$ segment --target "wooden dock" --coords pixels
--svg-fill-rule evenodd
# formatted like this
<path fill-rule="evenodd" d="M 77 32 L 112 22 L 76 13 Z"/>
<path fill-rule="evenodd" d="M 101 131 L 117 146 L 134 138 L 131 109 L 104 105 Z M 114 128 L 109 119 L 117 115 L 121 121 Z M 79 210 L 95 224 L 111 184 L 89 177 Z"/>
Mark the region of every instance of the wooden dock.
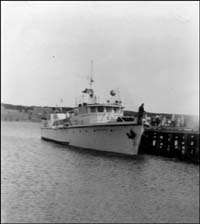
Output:
<path fill-rule="evenodd" d="M 191 130 L 193 129 L 176 128 L 172 128 L 166 127 L 167 128 L 160 127 L 156 127 L 158 128 L 145 128 L 145 130 L 141 140 L 141 143 L 139 151 L 142 153 L 162 156 L 169 157 L 175 157 L 180 159 L 183 160 L 191 161 L 196 163 L 200 163 L 199 150 L 199 131 Z"/>

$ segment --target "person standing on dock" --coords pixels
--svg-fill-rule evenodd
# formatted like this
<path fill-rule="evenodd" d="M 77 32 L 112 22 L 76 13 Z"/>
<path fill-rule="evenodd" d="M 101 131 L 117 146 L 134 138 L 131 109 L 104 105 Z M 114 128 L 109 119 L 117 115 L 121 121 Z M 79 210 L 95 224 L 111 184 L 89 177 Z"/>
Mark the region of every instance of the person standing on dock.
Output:
<path fill-rule="evenodd" d="M 142 123 L 142 119 L 144 115 L 145 111 L 144 110 L 144 103 L 142 103 L 139 108 L 138 111 L 138 118 L 137 122 L 140 126 Z"/>

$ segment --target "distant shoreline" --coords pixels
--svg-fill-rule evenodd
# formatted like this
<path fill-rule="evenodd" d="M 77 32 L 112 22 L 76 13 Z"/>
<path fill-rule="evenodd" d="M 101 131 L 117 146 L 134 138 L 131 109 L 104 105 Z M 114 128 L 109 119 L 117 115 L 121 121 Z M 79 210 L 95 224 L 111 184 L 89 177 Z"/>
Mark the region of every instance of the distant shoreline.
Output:
<path fill-rule="evenodd" d="M 47 114 L 54 113 L 56 108 L 54 107 L 38 107 L 30 106 L 32 107 L 17 105 L 7 104 L 1 103 L 1 121 L 12 122 L 12 121 L 19 122 L 19 121 L 39 123 L 41 122 L 43 118 L 47 116 Z M 151 119 L 156 116 L 158 115 L 170 120 L 172 119 L 173 115 L 176 122 L 184 117 L 184 127 L 194 129 L 199 129 L 199 117 L 194 115 L 183 115 L 177 114 L 157 113 L 147 112 L 148 117 Z M 137 112 L 133 111 L 125 110 L 124 113 L 125 116 L 130 116 L 137 117 Z M 70 107 L 62 107 L 62 112 L 67 113 L 65 112 L 69 111 L 73 109 Z"/>
<path fill-rule="evenodd" d="M 2 120 L 1 118 L 1 122 L 19 122 L 32 123 L 40 123 L 41 121 L 27 120 Z"/>

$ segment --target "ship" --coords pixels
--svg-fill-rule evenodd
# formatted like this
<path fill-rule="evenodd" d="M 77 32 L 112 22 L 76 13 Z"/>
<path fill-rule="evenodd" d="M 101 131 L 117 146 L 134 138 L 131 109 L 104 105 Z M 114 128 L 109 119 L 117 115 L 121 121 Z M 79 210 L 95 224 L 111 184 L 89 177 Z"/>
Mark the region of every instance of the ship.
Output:
<path fill-rule="evenodd" d="M 136 118 L 128 116 L 124 116 L 124 109 L 120 95 L 119 90 L 109 90 L 109 98 L 105 102 L 101 102 L 95 93 L 93 86 L 94 81 L 92 73 L 89 80 L 89 87 L 84 89 L 81 96 L 72 110 L 63 113 L 62 110 L 57 110 L 48 115 L 46 119 L 42 121 L 41 132 L 41 139 L 59 143 L 63 143 L 73 147 L 85 149 L 131 155 L 137 155 L 141 139 L 144 129 L 143 124 L 138 124 Z M 91 66 L 92 68 L 92 61 Z"/>

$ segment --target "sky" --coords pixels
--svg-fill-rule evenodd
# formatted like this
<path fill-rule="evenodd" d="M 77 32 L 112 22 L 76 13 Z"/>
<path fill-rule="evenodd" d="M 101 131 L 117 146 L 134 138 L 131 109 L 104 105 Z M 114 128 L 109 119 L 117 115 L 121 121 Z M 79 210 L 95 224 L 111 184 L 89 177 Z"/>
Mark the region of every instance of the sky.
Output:
<path fill-rule="evenodd" d="M 90 73 L 90 60 L 94 61 L 94 87 L 96 94 L 102 98 L 106 98 L 111 89 L 120 89 L 120 93 L 125 109 L 137 111 L 140 104 L 144 103 L 145 111 L 161 113 L 194 114 L 199 114 L 199 1 L 190 1 L 162 1 L 154 2 L 132 1 L 71 1 L 18 1 L 14 2 L 2 1 L 1 6 L 1 102 L 21 105 L 52 106 L 60 105 L 63 98 L 62 106 L 71 107 L 75 106 L 75 100 L 85 88 L 89 87 L 88 77 Z"/>

